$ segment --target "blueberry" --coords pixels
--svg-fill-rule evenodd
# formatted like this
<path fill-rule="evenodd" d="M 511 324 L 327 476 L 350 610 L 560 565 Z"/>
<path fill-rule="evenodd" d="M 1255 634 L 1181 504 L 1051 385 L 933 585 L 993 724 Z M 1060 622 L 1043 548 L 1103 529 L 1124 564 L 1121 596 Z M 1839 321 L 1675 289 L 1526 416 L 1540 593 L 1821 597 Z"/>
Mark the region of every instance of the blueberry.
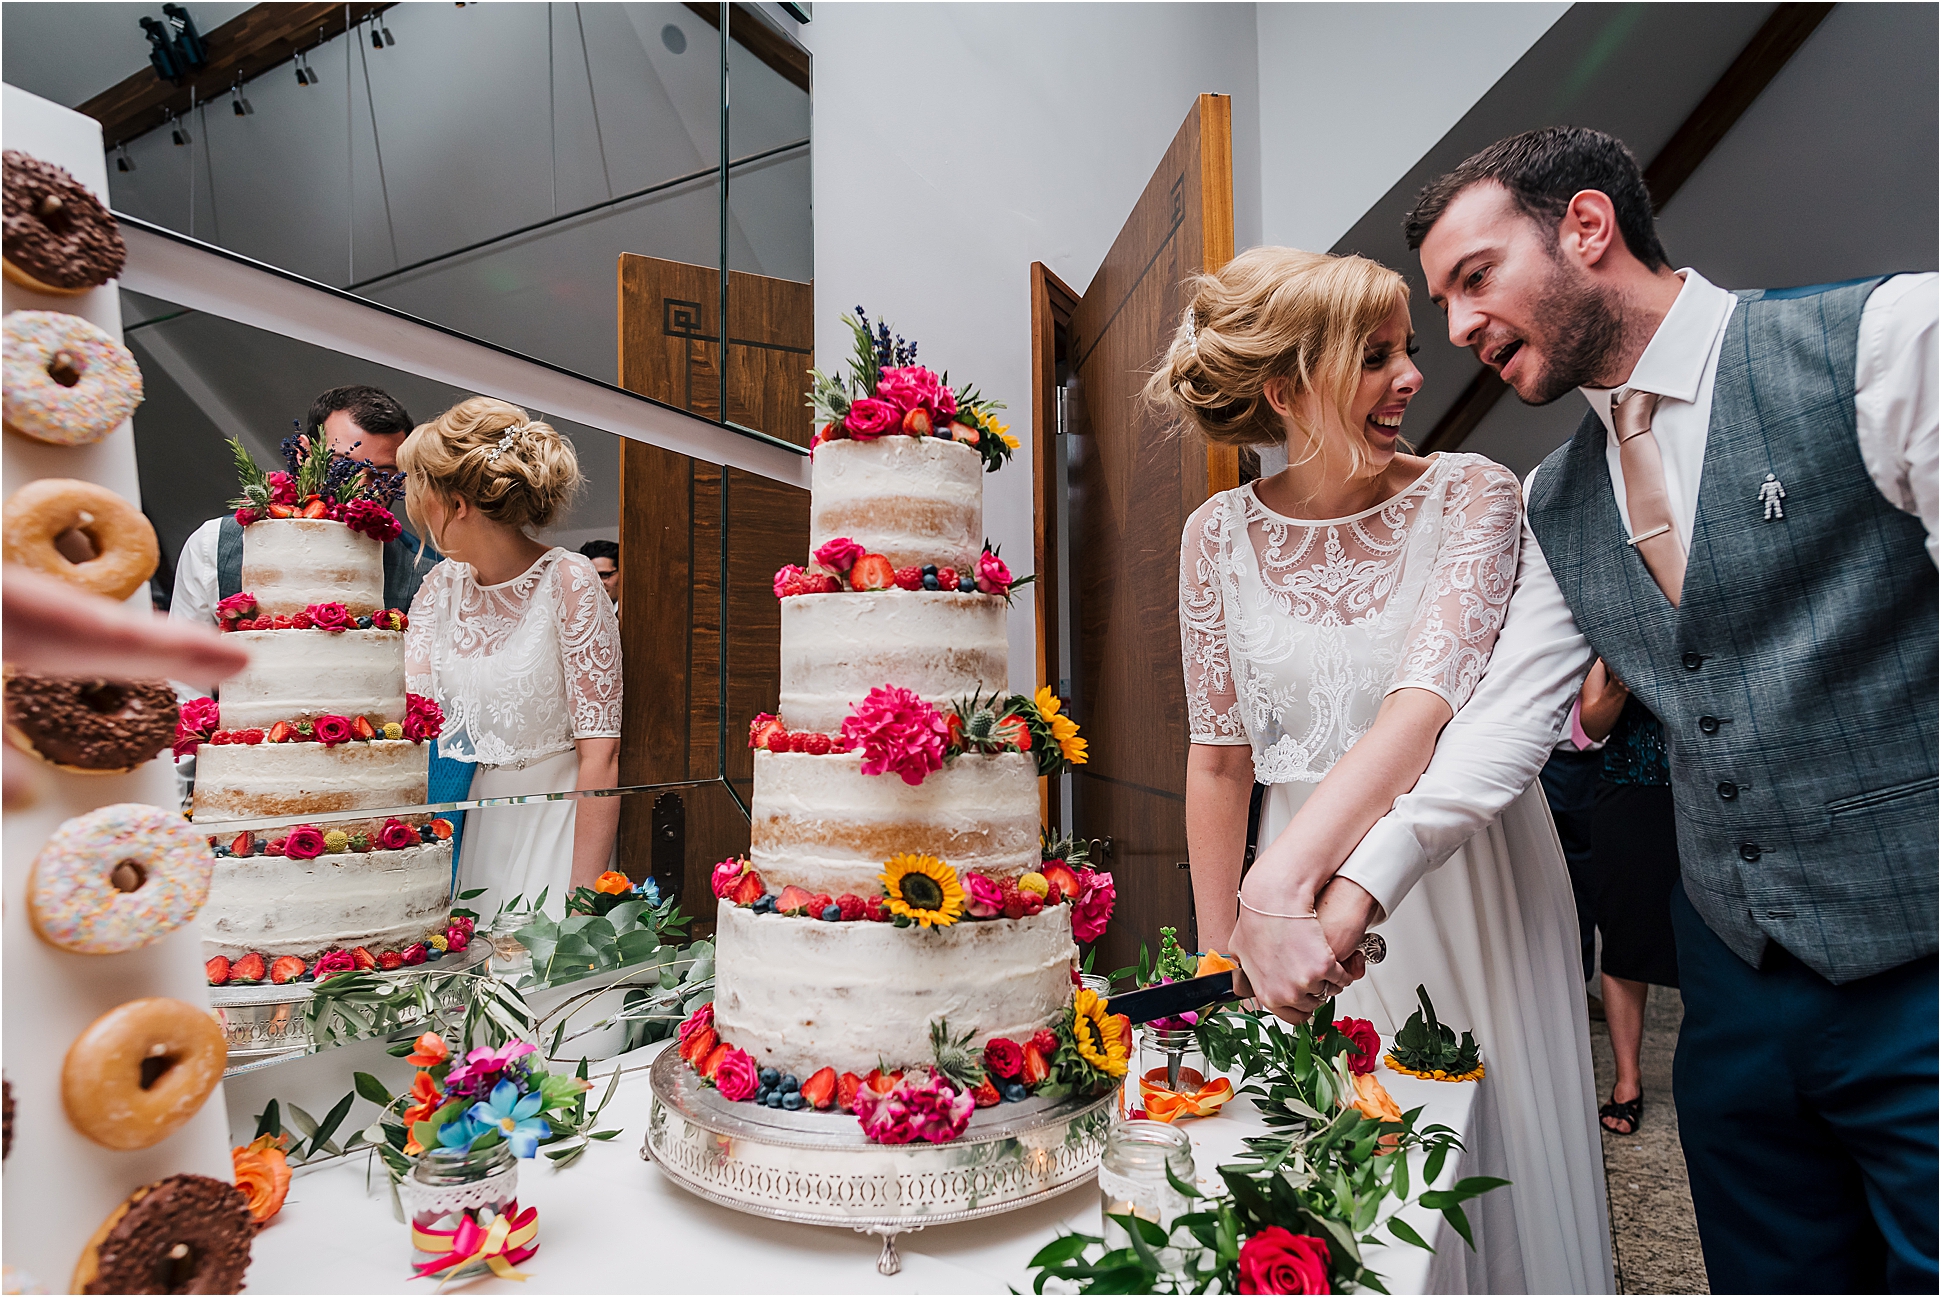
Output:
<path fill-rule="evenodd" d="M 967 576 L 960 576 L 958 584 L 958 590 L 963 593 L 976 593 L 977 589 L 974 578 Z"/>
<path fill-rule="evenodd" d="M 372 626 L 372 619 L 369 615 L 356 618 L 356 626 L 360 629 L 370 629 Z"/>
<path fill-rule="evenodd" d="M 1002 1100 L 1006 1102 L 1018 1102 L 1024 1100 L 1028 1095 L 1027 1089 L 1021 1082 L 1011 1081 L 999 1086 Z"/>
<path fill-rule="evenodd" d="M 787 1094 L 799 1091 L 799 1082 L 793 1074 L 785 1074 L 780 1079 L 780 1089 Z"/>
<path fill-rule="evenodd" d="M 824 921 L 837 922 L 841 920 L 842 916 L 840 904 L 831 903 L 822 910 L 821 917 Z"/>
<path fill-rule="evenodd" d="M 941 589 L 940 579 L 934 571 L 923 574 L 922 581 L 924 589 L 931 591 L 936 591 Z"/>
<path fill-rule="evenodd" d="M 939 570 L 937 565 L 933 564 L 921 565 L 920 574 L 924 576 L 936 576 Z"/>
<path fill-rule="evenodd" d="M 764 1089 L 770 1089 L 775 1087 L 781 1077 L 778 1070 L 772 1067 L 760 1069 L 758 1079 L 760 1086 Z"/>
<path fill-rule="evenodd" d="M 765 1101 L 766 1105 L 770 1108 L 781 1108 L 784 1096 L 778 1091 L 771 1091 L 768 1095 Z"/>
<path fill-rule="evenodd" d="M 785 1110 L 794 1111 L 801 1109 L 805 1102 L 802 1095 L 797 1092 L 790 1092 L 783 1095 L 781 1105 Z"/>
<path fill-rule="evenodd" d="M 766 1105 L 768 1097 L 771 1092 L 770 1088 L 765 1087 L 758 1089 L 752 1100 L 759 1105 Z"/>
<path fill-rule="evenodd" d="M 768 913 L 774 911 L 775 900 L 773 896 L 766 894 L 753 903 L 752 909 L 757 913 Z"/>

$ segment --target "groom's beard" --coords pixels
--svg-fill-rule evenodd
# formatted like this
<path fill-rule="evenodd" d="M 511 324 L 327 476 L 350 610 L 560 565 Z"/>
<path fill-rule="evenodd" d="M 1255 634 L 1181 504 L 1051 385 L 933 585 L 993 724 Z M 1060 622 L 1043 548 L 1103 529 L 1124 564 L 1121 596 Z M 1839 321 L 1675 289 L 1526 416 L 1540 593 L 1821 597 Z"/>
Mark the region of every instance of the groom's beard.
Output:
<path fill-rule="evenodd" d="M 1607 371 L 1610 358 L 1623 341 L 1624 321 L 1615 301 L 1597 288 L 1575 276 L 1562 263 L 1553 263 L 1553 270 L 1535 310 L 1535 317 L 1550 324 L 1556 331 L 1543 342 L 1544 366 L 1532 379 L 1536 386 L 1530 392 L 1514 389 L 1522 402 L 1535 406 L 1547 405 L 1575 388 L 1598 385 L 1599 376 Z"/>

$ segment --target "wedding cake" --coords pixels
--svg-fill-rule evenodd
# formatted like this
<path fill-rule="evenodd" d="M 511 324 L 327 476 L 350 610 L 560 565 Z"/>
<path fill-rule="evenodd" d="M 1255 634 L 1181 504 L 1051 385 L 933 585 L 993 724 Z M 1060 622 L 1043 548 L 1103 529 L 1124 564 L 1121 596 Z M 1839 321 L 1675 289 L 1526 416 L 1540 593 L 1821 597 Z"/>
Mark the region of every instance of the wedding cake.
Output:
<path fill-rule="evenodd" d="M 922 1137 L 955 1138 L 972 1110 L 1046 1090 L 1099 1092 L 1125 1072 L 1126 1029 L 1077 984 L 1077 940 L 1099 936 L 1112 902 L 1112 879 L 1041 840 L 1039 779 L 1084 759 L 1084 743 L 1052 694 L 1009 695 L 1005 618 L 1016 580 L 982 538 L 982 474 L 1005 463 L 1016 444 L 973 388 L 952 392 L 906 348 L 860 318 L 853 326 L 872 360 L 846 385 L 817 376 L 816 405 L 825 422 L 812 450 L 811 565 L 785 567 L 775 578 L 782 628 L 779 714 L 756 717 L 750 856 L 717 866 L 716 998 L 681 1027 L 681 1055 L 728 1099 L 858 1113 L 870 1138 L 899 1143 L 914 1136 L 880 1114 L 926 1104 L 958 1113 Z"/>
<path fill-rule="evenodd" d="M 326 497 L 299 485 L 309 448 L 300 444 L 292 454 L 292 473 L 256 474 L 261 503 L 254 502 L 246 469 L 240 591 L 218 605 L 221 625 L 251 652 L 249 668 L 223 683 L 219 699 L 185 704 L 176 750 L 197 754 L 191 819 L 214 830 L 227 821 L 372 810 L 372 816 L 212 836 L 216 861 L 207 902 L 199 917 L 212 982 L 294 981 L 357 968 L 394 968 L 423 962 L 469 943 L 470 924 L 451 921 L 452 856 L 448 821 L 377 813 L 426 801 L 430 747 L 443 720 L 434 702 L 405 692 L 405 613 L 384 607 L 383 540 L 397 535 L 397 523 L 369 483 L 341 483 Z"/>

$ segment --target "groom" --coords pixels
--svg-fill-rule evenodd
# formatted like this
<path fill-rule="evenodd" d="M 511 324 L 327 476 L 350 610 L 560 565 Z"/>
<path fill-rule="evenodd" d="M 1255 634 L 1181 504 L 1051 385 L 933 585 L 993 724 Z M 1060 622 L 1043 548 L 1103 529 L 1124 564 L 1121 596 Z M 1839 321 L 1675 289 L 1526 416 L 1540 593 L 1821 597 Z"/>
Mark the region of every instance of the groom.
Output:
<path fill-rule="evenodd" d="M 1580 391 L 1591 408 L 1575 436 L 1532 474 L 1517 585 L 1496 651 L 1476 693 L 1444 731 L 1429 769 L 1340 870 L 1388 913 L 1412 883 L 1490 821 L 1540 771 L 1593 657 L 1601 656 L 1665 725 L 1683 876 L 1671 899 L 1685 1014 L 1673 1073 L 1680 1128 L 1713 1291 L 1936 1291 L 1937 864 L 1936 275 L 1907 275 L 1802 289 L 1728 292 L 1667 261 L 1637 163 L 1618 140 L 1593 130 L 1554 127 L 1498 142 L 1424 189 L 1405 225 L 1454 344 L 1469 348 L 1531 405 Z M 1359 917 L 1330 924 L 1336 950 L 1353 948 Z"/>

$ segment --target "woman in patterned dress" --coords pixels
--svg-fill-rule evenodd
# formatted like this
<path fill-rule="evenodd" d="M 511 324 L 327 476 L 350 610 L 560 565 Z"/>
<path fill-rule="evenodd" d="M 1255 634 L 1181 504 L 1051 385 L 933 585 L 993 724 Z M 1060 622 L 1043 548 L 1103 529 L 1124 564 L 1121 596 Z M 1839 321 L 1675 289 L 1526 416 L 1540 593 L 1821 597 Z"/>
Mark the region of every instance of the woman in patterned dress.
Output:
<path fill-rule="evenodd" d="M 1514 585 L 1522 503 L 1515 476 L 1480 455 L 1413 456 L 1399 440 L 1403 412 L 1419 388 L 1404 280 L 1363 259 L 1261 247 L 1197 282 L 1185 320 L 1147 391 L 1158 403 L 1218 443 L 1287 446 L 1288 469 L 1209 499 L 1187 522 L 1182 540 L 1180 613 L 1190 734 L 1187 829 L 1201 945 L 1236 951 L 1263 1003 L 1298 1022 L 1329 996 L 1389 1037 L 1415 1008 L 1417 984 L 1428 987 L 1442 1020 L 1476 1032 L 1488 1074 L 1478 1088 L 1467 1174 L 1500 1175 L 1513 1183 L 1469 1205 L 1477 1251 L 1437 1262 L 1465 1268 L 1466 1291 L 1611 1291 L 1612 1273 L 1574 903 L 1550 813 L 1535 788 L 1386 914 L 1341 866 L 1370 827 L 1426 768 L 1441 728 L 1467 700 L 1488 661 Z M 1363 919 L 1383 924 L 1389 958 L 1365 970 L 1353 947 Z M 1264 784 L 1256 861 L 1241 888 L 1250 793 Z"/>

